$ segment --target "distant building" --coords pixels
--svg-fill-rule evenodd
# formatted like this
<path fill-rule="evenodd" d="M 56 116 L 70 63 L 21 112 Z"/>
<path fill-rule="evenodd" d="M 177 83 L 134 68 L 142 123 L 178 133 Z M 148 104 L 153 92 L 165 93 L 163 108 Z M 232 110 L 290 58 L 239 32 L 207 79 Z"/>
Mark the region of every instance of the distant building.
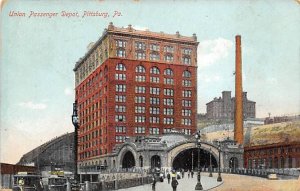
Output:
<path fill-rule="evenodd" d="M 206 104 L 207 108 L 207 113 L 206 115 L 207 119 L 220 120 L 232 120 L 234 119 L 235 103 L 235 98 L 231 96 L 231 91 L 223 91 L 222 93 L 222 97 L 216 98 L 208 103 Z M 243 107 L 244 119 L 251 118 L 255 118 L 256 116 L 256 110 L 255 106 L 256 102 L 248 100 L 247 97 L 247 92 L 243 92 Z"/>
<path fill-rule="evenodd" d="M 292 115 L 290 116 L 286 115 L 284 116 L 280 116 L 270 117 L 270 116 L 265 118 L 264 123 L 264 124 L 268 124 L 279 123 L 291 121 L 298 120 L 300 119 L 300 115 Z"/>
<path fill-rule="evenodd" d="M 23 155 L 20 160 L 17 164 L 22 165 L 34 164 L 38 171 L 49 171 L 54 169 L 55 168 L 60 168 L 66 171 L 73 171 L 74 167 L 73 145 L 74 141 L 74 133 L 68 133 L 61 136 L 55 138 L 45 143 Z"/>

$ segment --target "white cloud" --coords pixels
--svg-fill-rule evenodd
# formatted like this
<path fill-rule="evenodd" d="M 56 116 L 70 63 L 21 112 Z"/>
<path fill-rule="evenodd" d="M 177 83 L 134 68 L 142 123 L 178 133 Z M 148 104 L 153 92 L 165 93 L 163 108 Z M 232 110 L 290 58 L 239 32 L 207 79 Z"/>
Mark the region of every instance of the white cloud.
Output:
<path fill-rule="evenodd" d="M 19 106 L 30 109 L 37 110 L 42 110 L 47 108 L 47 105 L 43 103 L 34 103 L 31 101 L 27 102 L 23 102 L 19 103 Z"/>
<path fill-rule="evenodd" d="M 68 87 L 64 89 L 65 96 L 66 95 L 73 95 L 73 90 L 70 88 Z"/>
<path fill-rule="evenodd" d="M 198 50 L 198 63 L 199 67 L 205 67 L 211 65 L 215 63 L 219 60 L 227 57 L 228 55 L 228 53 L 233 46 L 233 42 L 229 40 L 222 38 L 217 38 L 219 39 L 209 40 L 208 40 L 200 42 Z"/>
<path fill-rule="evenodd" d="M 137 30 L 141 30 L 145 31 L 149 29 L 146 27 L 136 25 L 132 27 Z"/>

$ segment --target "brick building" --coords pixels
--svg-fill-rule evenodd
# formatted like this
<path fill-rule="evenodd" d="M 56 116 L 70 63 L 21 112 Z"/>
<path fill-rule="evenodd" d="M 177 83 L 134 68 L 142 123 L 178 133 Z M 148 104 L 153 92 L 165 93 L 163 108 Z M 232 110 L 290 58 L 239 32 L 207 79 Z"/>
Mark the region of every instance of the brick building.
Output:
<path fill-rule="evenodd" d="M 244 163 L 245 161 L 244 167 L 247 168 L 299 168 L 300 166 L 300 141 L 290 142 L 286 142 L 275 143 L 264 145 L 250 146 L 246 146 L 244 149 Z"/>
<path fill-rule="evenodd" d="M 231 91 L 223 91 L 222 93 L 222 97 L 216 98 L 213 99 L 213 100 L 206 104 L 207 108 L 207 112 L 206 117 L 207 119 L 220 120 L 232 120 L 234 119 L 235 103 L 235 97 L 231 97 Z M 251 118 L 255 118 L 256 114 L 256 110 L 255 106 L 256 102 L 247 99 L 247 92 L 243 92 L 243 113 L 244 119 Z"/>
<path fill-rule="evenodd" d="M 75 88 L 80 120 L 78 157 L 79 163 L 83 162 L 88 165 L 92 165 L 91 161 L 111 153 L 116 144 L 123 143 L 127 137 L 137 136 L 160 135 L 175 129 L 186 134 L 191 134 L 196 130 L 197 64 L 197 39 L 195 34 L 191 37 L 181 36 L 178 31 L 173 35 L 169 34 L 135 30 L 130 24 L 127 28 L 117 28 L 111 22 L 98 41 L 90 46 L 88 51 L 76 64 L 74 69 L 75 75 Z"/>

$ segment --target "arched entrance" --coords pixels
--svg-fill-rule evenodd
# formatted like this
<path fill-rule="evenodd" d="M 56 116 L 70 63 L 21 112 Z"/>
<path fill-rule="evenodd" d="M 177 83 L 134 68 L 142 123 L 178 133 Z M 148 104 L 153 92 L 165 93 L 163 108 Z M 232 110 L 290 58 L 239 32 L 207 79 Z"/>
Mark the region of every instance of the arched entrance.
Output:
<path fill-rule="evenodd" d="M 152 170 L 154 168 L 161 168 L 161 160 L 159 156 L 157 155 L 155 155 L 151 157 L 151 166 Z"/>
<path fill-rule="evenodd" d="M 234 171 L 237 167 L 238 169 L 238 159 L 236 157 L 232 157 L 231 159 L 230 157 L 229 164 L 229 168 L 233 169 Z"/>
<path fill-rule="evenodd" d="M 173 160 L 172 166 L 175 170 L 180 169 L 190 169 L 188 170 L 196 169 L 198 166 L 198 149 L 196 148 L 191 148 L 181 151 Z M 201 168 L 209 168 L 210 164 L 210 152 L 202 149 L 200 149 L 200 164 Z M 212 168 L 217 168 L 218 166 L 217 160 L 216 159 L 212 153 L 211 155 L 211 162 Z"/>
<path fill-rule="evenodd" d="M 127 151 L 124 156 L 122 162 L 122 168 L 131 168 L 135 166 L 135 161 L 134 156 L 131 151 Z"/>

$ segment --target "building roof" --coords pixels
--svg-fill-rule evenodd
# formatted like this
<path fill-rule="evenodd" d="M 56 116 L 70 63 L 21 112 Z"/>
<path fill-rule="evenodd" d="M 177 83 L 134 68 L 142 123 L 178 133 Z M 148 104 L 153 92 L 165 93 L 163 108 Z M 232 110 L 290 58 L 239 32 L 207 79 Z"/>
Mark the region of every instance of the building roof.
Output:
<path fill-rule="evenodd" d="M 143 38 L 152 38 L 156 40 L 171 41 L 185 43 L 196 45 L 198 45 L 197 38 L 196 34 L 194 33 L 192 37 L 184 36 L 182 36 L 177 30 L 176 34 L 167 34 L 163 32 L 154 32 L 147 30 L 138 30 L 133 28 L 132 25 L 128 25 L 128 27 L 127 28 L 114 26 L 112 22 L 107 26 L 109 27 L 104 30 L 104 31 L 101 37 L 94 43 L 90 43 L 89 46 L 90 47 L 86 54 L 77 61 L 73 70 L 74 71 L 76 71 L 81 64 L 94 50 L 102 41 L 109 34 L 117 34 L 122 35 L 133 36 Z"/>

